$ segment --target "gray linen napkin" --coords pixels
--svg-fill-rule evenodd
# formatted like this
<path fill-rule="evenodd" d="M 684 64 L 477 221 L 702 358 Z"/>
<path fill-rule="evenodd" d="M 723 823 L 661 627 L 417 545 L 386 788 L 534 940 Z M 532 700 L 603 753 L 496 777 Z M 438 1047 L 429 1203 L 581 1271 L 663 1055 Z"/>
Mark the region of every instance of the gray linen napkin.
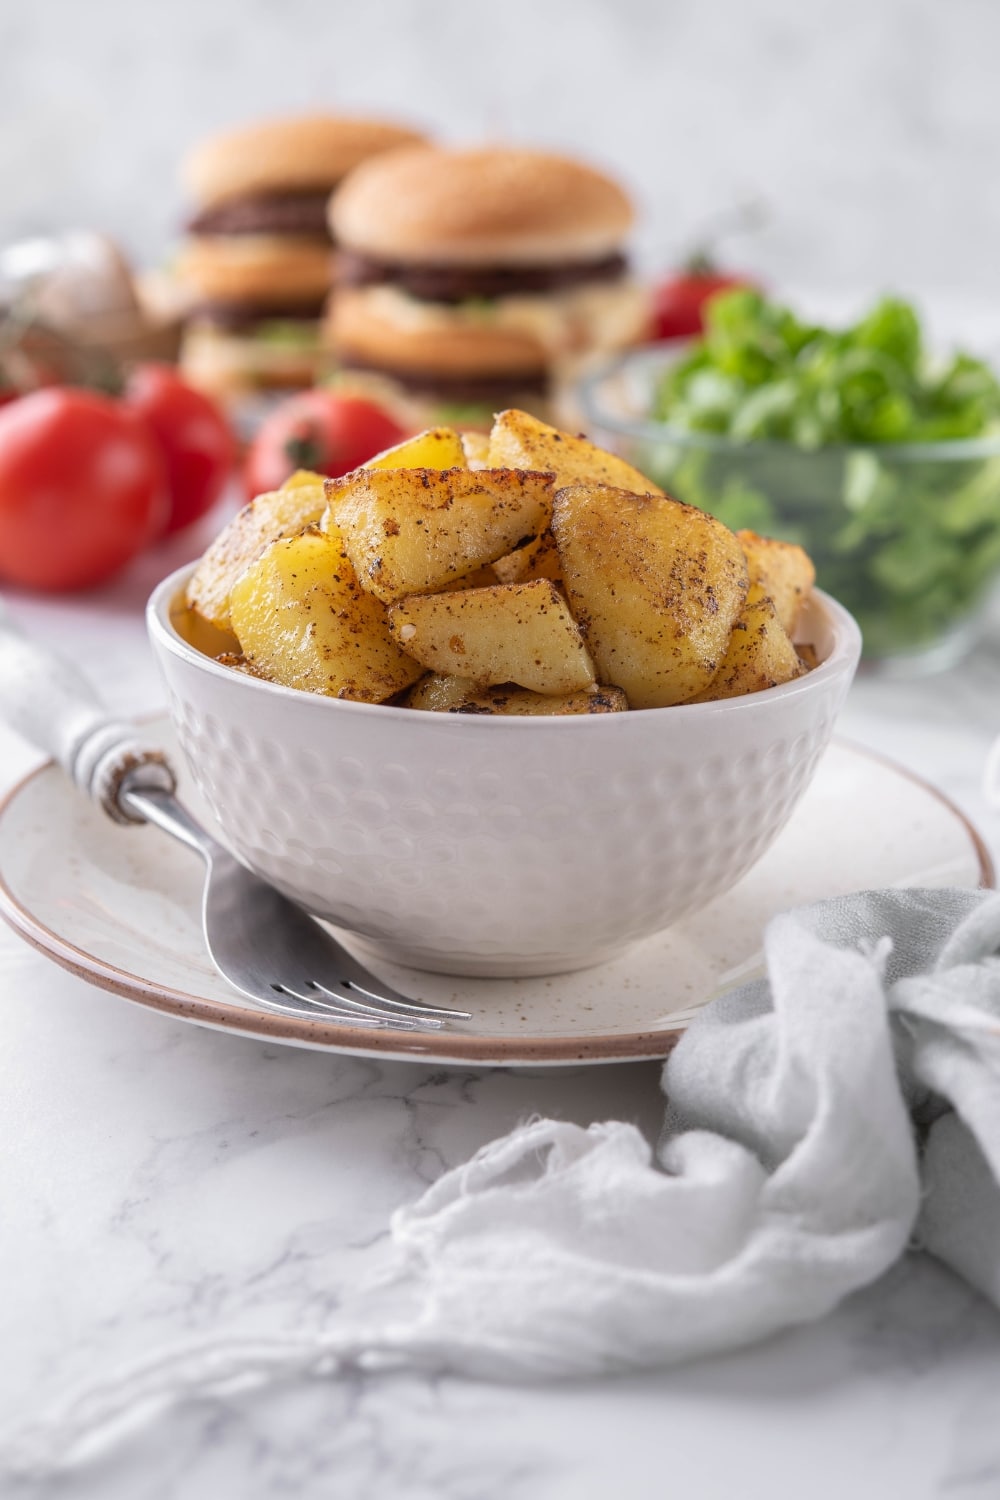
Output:
<path fill-rule="evenodd" d="M 394 1263 L 390 1276 L 343 1302 L 336 1323 L 309 1336 L 249 1343 L 231 1339 L 166 1353 L 84 1392 L 20 1437 L 8 1460 L 23 1474 L 70 1462 L 124 1427 L 181 1398 L 303 1374 L 330 1376 L 347 1367 L 410 1367 L 507 1380 L 586 1376 L 651 1367 L 740 1346 L 821 1315 L 887 1269 L 913 1240 L 1000 1303 L 1000 894 L 956 890 L 892 891 L 851 895 L 780 916 L 769 924 L 765 944 L 768 977 L 706 1007 L 663 1068 L 666 1122 L 655 1153 L 634 1126 L 615 1121 L 583 1128 L 550 1120 L 530 1121 L 438 1180 L 418 1202 L 393 1216 Z"/>

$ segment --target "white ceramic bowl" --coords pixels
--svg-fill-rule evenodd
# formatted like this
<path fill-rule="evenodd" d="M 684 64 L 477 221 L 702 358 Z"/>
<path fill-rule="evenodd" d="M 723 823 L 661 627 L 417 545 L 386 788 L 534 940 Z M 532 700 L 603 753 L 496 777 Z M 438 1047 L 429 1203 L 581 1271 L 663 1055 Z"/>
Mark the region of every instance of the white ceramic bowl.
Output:
<path fill-rule="evenodd" d="M 273 685 L 221 666 L 186 643 L 171 624 L 171 607 L 183 592 L 188 568 L 164 580 L 147 609 L 151 640 L 168 688 L 172 716 L 191 769 L 231 848 L 244 863 L 314 913 L 360 936 L 387 958 L 423 969 L 472 975 L 537 975 L 595 965 L 707 903 L 733 885 L 772 842 L 810 779 L 853 675 L 860 652 L 859 629 L 844 609 L 823 593 L 813 596 L 800 633 L 815 644 L 822 664 L 797 682 L 727 702 L 558 719 L 440 714 L 335 700 Z"/>

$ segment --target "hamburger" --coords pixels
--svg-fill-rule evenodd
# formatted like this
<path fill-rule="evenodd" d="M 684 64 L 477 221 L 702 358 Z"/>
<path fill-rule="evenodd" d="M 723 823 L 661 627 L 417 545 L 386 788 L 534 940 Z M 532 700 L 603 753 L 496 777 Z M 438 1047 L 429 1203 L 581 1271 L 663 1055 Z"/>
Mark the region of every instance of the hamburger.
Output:
<path fill-rule="evenodd" d="M 181 174 L 195 206 L 176 269 L 191 306 L 181 352 L 181 364 L 191 381 L 223 397 L 264 388 L 312 385 L 321 364 L 320 318 L 331 280 L 331 243 L 326 210 L 331 192 L 345 175 L 369 156 L 423 140 L 415 131 L 377 121 L 318 115 L 255 124 L 212 138 L 190 153 Z"/>
<path fill-rule="evenodd" d="M 586 357 L 618 349 L 640 339 L 648 326 L 646 296 L 629 274 L 623 245 L 634 220 L 631 203 L 619 184 L 579 160 L 511 146 L 457 151 L 420 145 L 389 152 L 355 170 L 330 202 L 330 224 L 337 247 L 335 285 L 326 322 L 326 338 L 338 367 L 410 398 L 417 421 L 457 420 L 475 424 L 502 407 L 519 406 L 547 416 L 554 390 Z"/>

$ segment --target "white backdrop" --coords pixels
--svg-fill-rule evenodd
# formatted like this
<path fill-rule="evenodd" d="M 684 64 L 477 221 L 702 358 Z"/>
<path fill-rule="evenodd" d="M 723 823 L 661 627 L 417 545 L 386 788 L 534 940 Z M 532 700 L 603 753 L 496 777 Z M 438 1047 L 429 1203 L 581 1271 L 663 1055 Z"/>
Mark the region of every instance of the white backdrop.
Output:
<path fill-rule="evenodd" d="M 208 129 L 255 115 L 319 105 L 386 112 L 424 125 L 453 140 L 501 134 L 585 152 L 620 172 L 634 189 L 644 212 L 642 247 L 656 260 L 684 247 L 703 221 L 743 197 L 762 195 L 773 215 L 766 231 L 732 246 L 732 256 L 778 279 L 836 290 L 893 286 L 916 293 L 946 289 L 988 301 L 998 286 L 1000 199 L 995 180 L 1000 159 L 1000 6 L 989 0 L 587 0 L 142 0 L 6 0 L 0 8 L 0 235 L 85 223 L 110 229 L 147 263 L 164 256 L 182 213 L 175 166 L 182 151 Z"/>

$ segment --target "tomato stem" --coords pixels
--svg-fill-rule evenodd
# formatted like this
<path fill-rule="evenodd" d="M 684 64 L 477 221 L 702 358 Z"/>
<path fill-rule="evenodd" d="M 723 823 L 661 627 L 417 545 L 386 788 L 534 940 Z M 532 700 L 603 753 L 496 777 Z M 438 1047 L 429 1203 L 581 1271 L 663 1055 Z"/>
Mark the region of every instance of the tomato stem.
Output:
<path fill-rule="evenodd" d="M 320 470 L 324 454 L 321 435 L 314 425 L 303 424 L 301 428 L 291 434 L 284 442 L 283 449 L 294 470 L 301 469 L 316 471 Z"/>
<path fill-rule="evenodd" d="M 695 277 L 707 277 L 715 274 L 718 266 L 718 262 L 707 246 L 701 246 L 693 250 L 684 261 L 681 269 L 685 274 Z"/>
<path fill-rule="evenodd" d="M 707 276 L 717 273 L 718 263 L 715 248 L 720 240 L 727 239 L 734 234 L 756 232 L 766 226 L 770 217 L 769 207 L 764 200 L 751 198 L 715 215 L 704 224 L 690 252 L 681 261 L 682 271 L 693 276 Z"/>

